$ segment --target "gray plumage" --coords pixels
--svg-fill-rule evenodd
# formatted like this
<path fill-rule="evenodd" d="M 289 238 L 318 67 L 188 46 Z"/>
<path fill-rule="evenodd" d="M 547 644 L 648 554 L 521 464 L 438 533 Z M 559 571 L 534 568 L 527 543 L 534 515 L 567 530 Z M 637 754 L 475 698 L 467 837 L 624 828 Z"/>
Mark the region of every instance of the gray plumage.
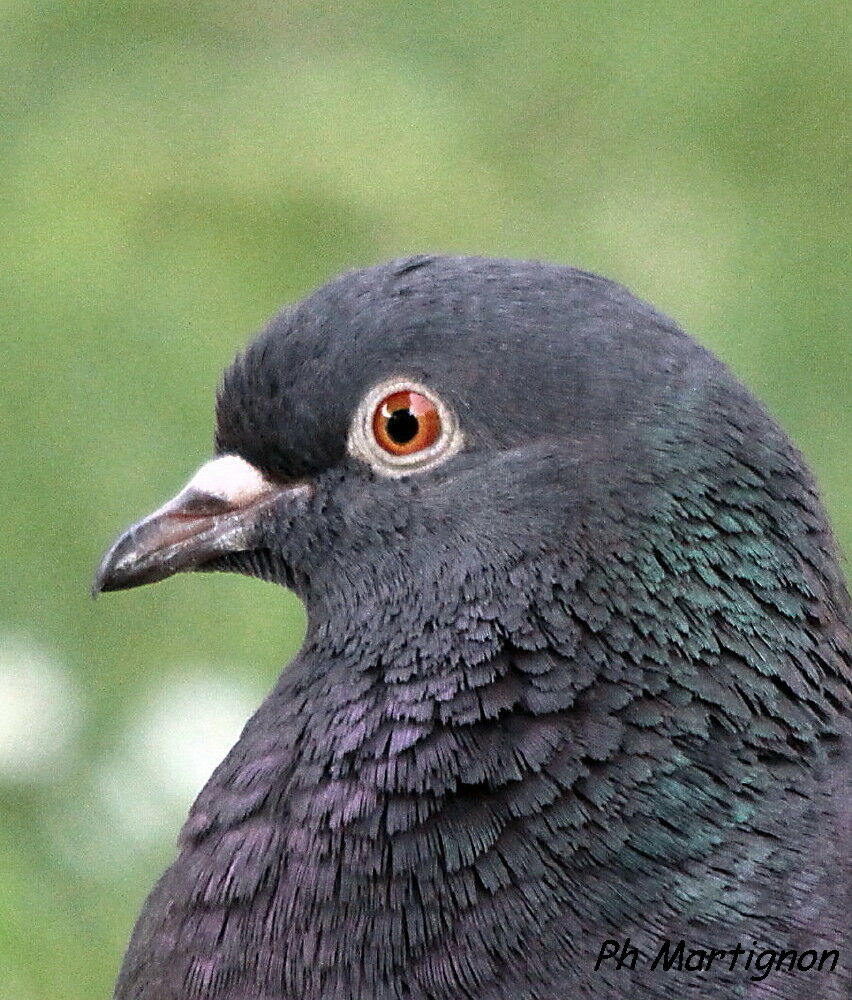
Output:
<path fill-rule="evenodd" d="M 181 835 L 179 855 L 145 903 L 116 987 L 115 1000 L 543 1000 L 690 997 L 848 1000 L 852 992 L 852 807 L 850 603 L 812 476 L 782 431 L 726 368 L 667 319 L 610 281 L 566 267 L 488 259 L 419 257 L 341 276 L 274 320 L 225 373 L 217 405 L 216 453 L 240 456 L 289 495 L 264 506 L 246 541 L 138 569 L 145 528 L 119 542 L 100 569 L 97 590 L 146 582 L 183 568 L 235 570 L 287 585 L 305 602 L 309 623 L 304 645 L 196 801 Z M 459 451 L 432 467 L 401 476 L 381 475 L 348 447 L 354 414 L 373 385 L 400 376 L 427 387 L 449 406 L 464 437 Z M 839 949 L 837 968 L 753 976 L 723 964 L 706 971 L 592 968 L 604 940 L 628 938 L 643 956 L 654 956 L 664 938 L 715 948 Z"/>

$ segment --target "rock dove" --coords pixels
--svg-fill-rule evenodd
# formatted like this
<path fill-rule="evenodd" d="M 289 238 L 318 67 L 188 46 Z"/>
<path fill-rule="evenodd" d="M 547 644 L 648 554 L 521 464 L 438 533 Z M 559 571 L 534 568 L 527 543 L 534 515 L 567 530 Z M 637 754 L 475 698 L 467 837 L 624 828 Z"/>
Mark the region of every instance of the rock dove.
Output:
<path fill-rule="evenodd" d="M 605 278 L 563 266 L 482 258 L 418 256 L 342 275 L 276 317 L 226 371 L 218 393 L 215 455 L 174 499 L 124 534 L 103 559 L 94 591 L 133 587 L 188 570 L 230 570 L 285 585 L 304 601 L 308 623 L 304 644 L 196 800 L 181 834 L 178 857 L 151 892 L 134 931 L 116 987 L 116 1000 L 591 1000 L 777 998 L 848 1000 L 852 993 L 852 677 L 849 598 L 814 480 L 782 430 L 725 366 L 666 317 Z"/>

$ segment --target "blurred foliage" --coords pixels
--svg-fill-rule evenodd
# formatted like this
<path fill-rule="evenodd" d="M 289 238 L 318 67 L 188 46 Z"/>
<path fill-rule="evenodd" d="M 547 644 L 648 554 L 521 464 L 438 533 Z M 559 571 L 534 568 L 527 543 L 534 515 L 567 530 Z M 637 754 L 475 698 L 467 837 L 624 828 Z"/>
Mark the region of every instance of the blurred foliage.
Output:
<path fill-rule="evenodd" d="M 840 2 L 588 3 L 566 0 L 450 3 L 259 3 L 86 0 L 0 0 L 0 335 L 3 341 L 0 398 L 3 431 L 0 632 L 34 643 L 71 671 L 83 704 L 82 728 L 48 780 L 0 783 L 0 996 L 6 1000 L 89 1000 L 107 995 L 141 897 L 168 859 L 186 800 L 152 840 L 115 830 L 98 802 L 104 765 L 118 758 L 135 714 L 164 678 L 192 662 L 262 692 L 298 644 L 303 621 L 296 601 L 268 586 L 228 577 L 183 578 L 91 604 L 86 591 L 92 568 L 117 529 L 169 496 L 210 450 L 213 387 L 233 352 L 272 312 L 341 269 L 425 249 L 545 258 L 577 264 L 617 278 L 673 316 L 730 363 L 787 427 L 818 473 L 842 544 L 852 549 L 848 472 L 852 459 L 845 210 L 848 29 Z"/>

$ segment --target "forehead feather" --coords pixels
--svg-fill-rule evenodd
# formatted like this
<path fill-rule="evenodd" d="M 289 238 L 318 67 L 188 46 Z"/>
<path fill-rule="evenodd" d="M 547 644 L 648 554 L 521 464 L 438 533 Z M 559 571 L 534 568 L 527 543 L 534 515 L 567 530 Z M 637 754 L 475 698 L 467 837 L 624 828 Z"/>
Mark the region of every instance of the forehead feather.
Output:
<path fill-rule="evenodd" d="M 671 322 L 617 284 L 569 267 L 531 262 L 475 258 L 415 257 L 341 275 L 276 317 L 226 372 L 219 398 L 217 442 L 220 450 L 234 450 L 265 468 L 284 463 L 296 475 L 331 465 L 343 457 L 348 427 L 360 399 L 380 380 L 403 375 L 428 385 L 457 410 L 472 439 L 511 443 L 547 428 L 556 433 L 580 431 L 653 403 L 655 395 L 720 375 L 721 366 Z"/>

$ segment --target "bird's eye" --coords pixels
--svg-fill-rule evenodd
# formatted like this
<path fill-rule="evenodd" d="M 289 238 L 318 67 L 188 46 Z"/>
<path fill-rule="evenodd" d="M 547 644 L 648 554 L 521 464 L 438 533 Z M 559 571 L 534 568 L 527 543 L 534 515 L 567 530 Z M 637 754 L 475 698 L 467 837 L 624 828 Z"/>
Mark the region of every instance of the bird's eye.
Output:
<path fill-rule="evenodd" d="M 373 435 L 379 446 L 392 455 L 408 455 L 421 451 L 435 443 L 441 432 L 440 414 L 434 402 L 420 392 L 403 390 L 388 394 L 375 409 L 372 424 Z"/>
<path fill-rule="evenodd" d="M 462 435 L 454 413 L 436 394 L 426 387 L 410 380 L 397 378 L 378 384 L 361 400 L 349 433 L 348 450 L 353 456 L 367 462 L 381 475 L 397 477 L 434 466 L 459 450 L 462 444 Z"/>

